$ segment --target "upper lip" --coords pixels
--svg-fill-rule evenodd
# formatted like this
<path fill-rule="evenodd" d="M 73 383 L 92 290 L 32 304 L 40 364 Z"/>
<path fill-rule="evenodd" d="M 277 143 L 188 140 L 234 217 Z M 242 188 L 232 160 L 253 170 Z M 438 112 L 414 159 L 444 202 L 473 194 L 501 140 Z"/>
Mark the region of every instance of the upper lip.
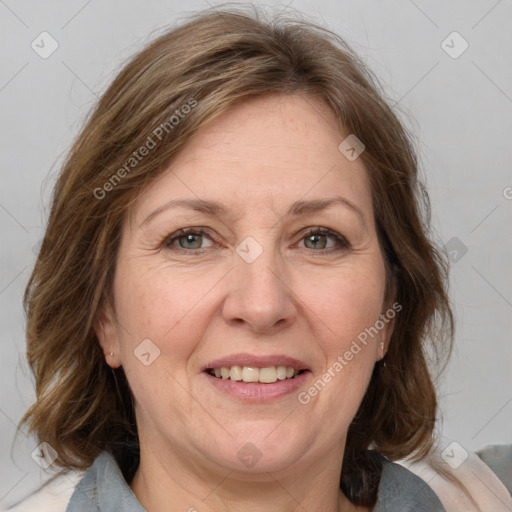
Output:
<path fill-rule="evenodd" d="M 202 368 L 202 372 L 208 369 L 215 369 L 223 367 L 242 366 L 262 368 L 276 366 L 282 366 L 291 367 L 297 370 L 309 370 L 309 367 L 302 361 L 286 355 L 277 354 L 273 355 L 254 355 L 246 353 L 242 353 L 240 354 L 235 354 L 217 359 L 209 363 Z"/>

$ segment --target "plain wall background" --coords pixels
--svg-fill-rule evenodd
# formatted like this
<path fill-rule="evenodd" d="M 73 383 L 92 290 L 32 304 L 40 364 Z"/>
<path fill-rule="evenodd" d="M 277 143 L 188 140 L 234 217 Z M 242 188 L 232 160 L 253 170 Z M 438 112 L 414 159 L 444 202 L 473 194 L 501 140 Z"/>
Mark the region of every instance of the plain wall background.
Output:
<path fill-rule="evenodd" d="M 287 3 L 344 37 L 382 80 L 387 91 L 418 138 L 422 163 L 432 202 L 433 223 L 438 239 L 447 245 L 453 257 L 450 291 L 457 319 L 456 349 L 440 386 L 443 435 L 474 451 L 490 443 L 512 443 L 512 353 L 511 334 L 512 285 L 510 265 L 512 258 L 512 174 L 510 170 L 512 147 L 512 40 L 510 33 L 512 2 L 505 0 L 452 1 L 390 0 L 383 2 L 364 0 L 299 0 Z M 0 222 L 2 237 L 0 253 L 1 382 L 0 389 L 0 507 L 14 502 L 47 477 L 29 456 L 38 443 L 19 431 L 17 444 L 13 445 L 19 419 L 33 399 L 33 382 L 25 360 L 22 296 L 49 211 L 49 196 L 60 165 L 87 112 L 115 75 L 124 60 L 160 32 L 153 32 L 176 22 L 186 14 L 220 2 L 114 0 L 109 2 L 68 0 L 35 1 L 7 0 L 0 2 L 0 53 L 1 163 Z M 58 49 L 45 60 L 30 47 L 33 40 L 45 30 L 58 42 Z M 441 43 L 455 30 L 470 46 L 455 59 L 465 42 L 455 34 L 444 43 L 451 56 L 443 50 Z M 286 3 L 274 3 L 273 13 L 286 8 Z"/>

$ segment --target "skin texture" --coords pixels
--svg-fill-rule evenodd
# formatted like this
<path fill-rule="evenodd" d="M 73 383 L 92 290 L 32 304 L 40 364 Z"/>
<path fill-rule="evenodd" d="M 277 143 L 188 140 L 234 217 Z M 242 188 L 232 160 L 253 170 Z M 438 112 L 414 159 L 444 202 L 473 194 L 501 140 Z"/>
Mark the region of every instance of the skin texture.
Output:
<path fill-rule="evenodd" d="M 338 487 L 347 430 L 367 388 L 375 362 L 384 356 L 393 325 L 390 321 L 306 406 L 298 402 L 297 391 L 269 402 L 247 403 L 218 390 L 201 369 L 216 359 L 238 353 L 262 355 L 284 354 L 304 361 L 312 371 L 299 391 L 304 391 L 342 356 L 365 328 L 373 325 L 390 304 L 384 304 L 385 268 L 376 233 L 367 172 L 360 158 L 350 162 L 337 148 L 346 135 L 339 132 L 333 114 L 319 99 L 297 95 L 273 95 L 240 102 L 201 129 L 171 163 L 167 172 L 137 199 L 124 222 L 114 281 L 115 312 L 105 308 L 95 329 L 110 366 L 123 366 L 134 395 L 142 461 L 130 487 L 149 512 L 176 510 L 254 510 L 281 511 L 303 510 L 342 511 L 355 510 Z M 168 208 L 141 224 L 155 210 L 172 199 L 216 200 L 230 210 L 226 215 L 211 216 L 183 208 Z M 285 215 L 293 201 L 331 198 L 341 196 L 358 207 L 362 216 L 341 203 L 299 216 Z M 263 252 L 250 264 L 238 255 L 235 248 L 249 235 L 257 241 Z M 159 348 L 161 354 L 147 367 L 133 354 L 138 345 L 147 338 Z M 236 455 L 248 442 L 253 444 L 262 457 L 249 469 Z M 323 234 L 312 241 L 307 228 L 328 228 L 348 239 L 350 248 Z M 175 232 L 185 227 L 206 228 L 208 235 L 177 239 L 165 246 Z"/>

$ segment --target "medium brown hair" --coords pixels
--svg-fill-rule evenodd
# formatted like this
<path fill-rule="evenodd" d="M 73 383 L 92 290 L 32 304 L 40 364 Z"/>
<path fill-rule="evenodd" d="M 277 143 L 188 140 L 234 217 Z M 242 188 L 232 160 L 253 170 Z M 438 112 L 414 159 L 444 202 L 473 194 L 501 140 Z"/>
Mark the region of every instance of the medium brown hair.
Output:
<path fill-rule="evenodd" d="M 122 221 L 136 198 L 166 170 L 166 166 L 196 131 L 241 100 L 268 94 L 298 94 L 323 100 L 336 115 L 341 135 L 353 134 L 366 145 L 361 157 L 370 178 L 376 226 L 387 269 L 387 299 L 397 301 L 403 308 L 397 315 L 385 363 L 376 363 L 369 387 L 348 432 L 340 487 L 354 504 L 374 505 L 381 470 L 376 451 L 393 460 L 410 456 L 420 460 L 432 449 L 438 406 L 429 361 L 439 364 L 450 351 L 453 337 L 453 318 L 446 292 L 447 268 L 445 258 L 429 237 L 429 200 L 418 174 L 418 164 L 412 140 L 387 102 L 378 81 L 341 38 L 330 31 L 299 18 L 263 20 L 261 13 L 241 10 L 206 11 L 158 37 L 129 61 L 99 100 L 68 155 L 54 188 L 51 210 L 42 246 L 26 289 L 24 302 L 27 319 L 27 358 L 35 376 L 36 400 L 21 421 L 59 453 L 56 464 L 65 469 L 87 469 L 103 449 L 112 452 L 128 480 L 137 466 L 138 442 L 132 397 L 123 369 L 112 370 L 106 363 L 93 327 L 104 304 L 113 304 L 112 286 Z M 149 146 L 150 138 L 156 145 L 142 158 L 140 148 Z"/>

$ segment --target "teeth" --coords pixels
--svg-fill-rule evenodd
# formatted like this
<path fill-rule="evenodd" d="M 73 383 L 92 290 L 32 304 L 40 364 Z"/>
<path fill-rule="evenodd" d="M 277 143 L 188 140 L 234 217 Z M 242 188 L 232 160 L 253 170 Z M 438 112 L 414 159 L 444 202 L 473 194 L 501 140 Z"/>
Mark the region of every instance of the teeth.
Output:
<path fill-rule="evenodd" d="M 259 380 L 260 371 L 258 368 L 250 367 L 243 367 L 242 372 L 242 380 L 245 382 L 258 382 Z"/>
<path fill-rule="evenodd" d="M 234 366 L 230 367 L 223 367 L 210 370 L 210 374 L 218 378 L 229 379 L 235 381 L 241 381 L 249 383 L 259 382 L 262 383 L 274 383 L 280 380 L 290 379 L 299 374 L 299 371 L 291 367 L 282 366 L 261 368 L 245 366 Z"/>
<path fill-rule="evenodd" d="M 232 366 L 229 373 L 230 375 L 230 379 L 235 381 L 239 381 L 242 380 L 243 376 L 242 367 L 238 366 Z"/>
<path fill-rule="evenodd" d="M 261 368 L 259 376 L 259 381 L 265 383 L 273 383 L 277 381 L 277 371 L 276 367 L 269 367 L 265 368 Z"/>
<path fill-rule="evenodd" d="M 277 369 L 277 379 L 280 380 L 285 380 L 287 377 L 287 370 L 286 366 L 278 366 Z"/>

